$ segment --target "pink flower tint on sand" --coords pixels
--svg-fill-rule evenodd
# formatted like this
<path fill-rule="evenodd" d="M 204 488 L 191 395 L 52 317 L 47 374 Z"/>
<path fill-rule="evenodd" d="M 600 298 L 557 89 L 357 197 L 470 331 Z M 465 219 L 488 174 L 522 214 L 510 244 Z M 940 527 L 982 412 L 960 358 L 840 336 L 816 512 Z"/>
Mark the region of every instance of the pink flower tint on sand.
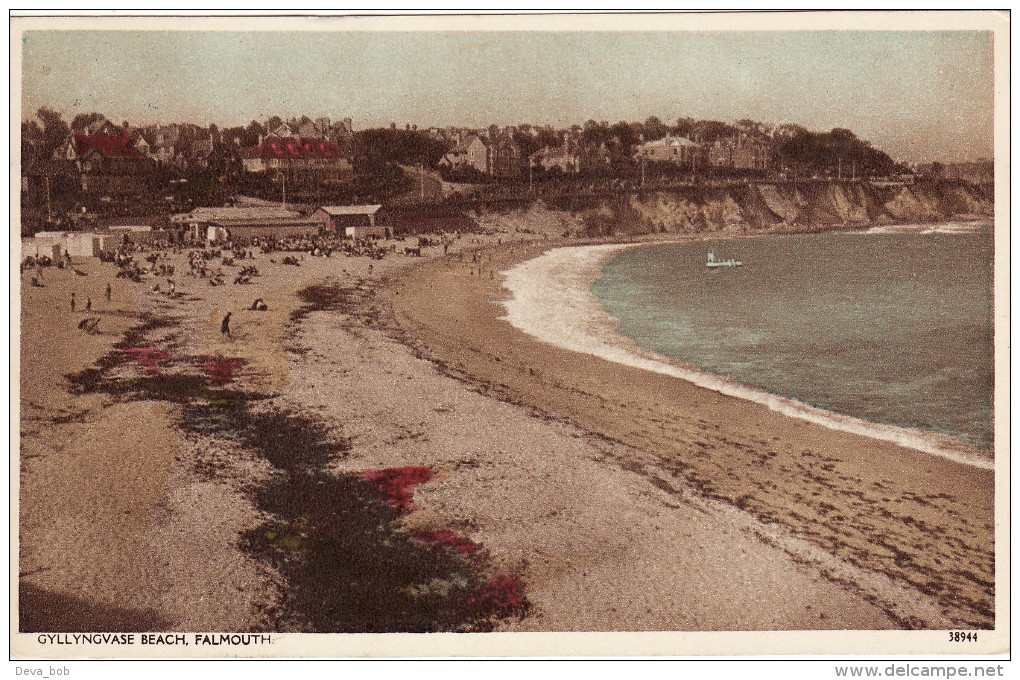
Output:
<path fill-rule="evenodd" d="M 122 351 L 133 358 L 146 369 L 146 372 L 156 375 L 160 374 L 161 370 L 158 364 L 165 361 L 169 358 L 168 354 L 156 347 L 142 347 L 138 348 L 127 348 Z"/>
<path fill-rule="evenodd" d="M 205 370 L 211 381 L 221 383 L 228 383 L 233 382 L 235 373 L 241 369 L 245 364 L 244 360 L 240 359 L 230 359 L 219 357 L 207 360 Z"/>
<path fill-rule="evenodd" d="M 415 507 L 412 498 L 413 489 L 416 485 L 427 481 L 433 477 L 433 472 L 429 468 L 421 466 L 401 467 L 369 470 L 362 473 L 361 478 L 377 485 L 384 502 L 391 507 L 395 508 L 402 512 L 410 511 Z"/>
<path fill-rule="evenodd" d="M 503 573 L 494 576 L 477 590 L 468 600 L 468 606 L 472 613 L 480 616 L 491 615 L 505 616 L 517 612 L 522 612 L 528 608 L 529 604 L 525 595 L 525 585 L 521 578 Z"/>
<path fill-rule="evenodd" d="M 445 546 L 452 549 L 465 556 L 473 555 L 478 551 L 480 546 L 470 540 L 451 530 L 444 529 L 436 531 L 414 533 L 413 538 L 419 541 L 426 543 Z"/>

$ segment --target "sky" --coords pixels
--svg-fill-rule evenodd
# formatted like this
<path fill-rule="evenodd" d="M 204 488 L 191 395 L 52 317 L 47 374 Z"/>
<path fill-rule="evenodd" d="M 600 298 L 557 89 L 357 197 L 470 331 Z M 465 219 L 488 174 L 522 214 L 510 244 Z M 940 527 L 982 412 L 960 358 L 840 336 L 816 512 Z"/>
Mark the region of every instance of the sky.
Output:
<path fill-rule="evenodd" d="M 685 116 L 727 121 L 749 118 L 773 124 L 797 123 L 818 132 L 844 126 L 901 161 L 958 161 L 993 157 L 993 112 L 992 33 L 983 31 L 587 32 L 343 32 L 101 31 L 25 31 L 22 43 L 22 118 L 28 121 L 42 105 L 55 108 L 69 121 L 80 112 L 99 111 L 118 124 L 186 122 L 224 126 L 262 122 L 271 116 L 352 117 L 355 129 L 412 122 L 420 127 L 506 125 L 524 123 L 566 126 L 591 119 L 608 122 L 642 120 L 654 115 L 668 123 Z"/>

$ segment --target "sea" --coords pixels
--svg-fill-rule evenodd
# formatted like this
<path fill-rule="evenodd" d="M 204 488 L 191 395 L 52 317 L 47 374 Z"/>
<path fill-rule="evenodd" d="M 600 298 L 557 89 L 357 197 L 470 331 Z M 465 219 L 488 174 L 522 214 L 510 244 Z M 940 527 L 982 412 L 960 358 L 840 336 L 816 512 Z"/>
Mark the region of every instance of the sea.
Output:
<path fill-rule="evenodd" d="M 760 403 L 783 413 L 986 467 L 991 467 L 993 370 L 992 277 L 994 229 L 989 222 L 962 222 L 937 225 L 906 225 L 857 231 L 644 244 L 639 246 L 611 245 L 554 249 L 505 273 L 507 321 L 543 341 L 607 359 L 689 380 L 710 389 Z M 707 253 L 743 262 L 742 266 L 707 268 Z"/>

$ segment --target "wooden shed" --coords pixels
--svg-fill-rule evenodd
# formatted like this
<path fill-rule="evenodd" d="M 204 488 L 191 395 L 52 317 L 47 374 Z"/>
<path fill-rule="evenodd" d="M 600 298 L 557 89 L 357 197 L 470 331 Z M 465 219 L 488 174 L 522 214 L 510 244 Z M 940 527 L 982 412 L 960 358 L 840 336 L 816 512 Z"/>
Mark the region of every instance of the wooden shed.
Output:
<path fill-rule="evenodd" d="M 378 204 L 368 204 L 366 205 L 332 206 L 324 206 L 315 211 L 313 217 L 321 222 L 325 231 L 334 232 L 349 238 L 386 238 L 392 236 L 392 228 L 385 223 L 385 213 L 380 213 L 382 206 Z"/>

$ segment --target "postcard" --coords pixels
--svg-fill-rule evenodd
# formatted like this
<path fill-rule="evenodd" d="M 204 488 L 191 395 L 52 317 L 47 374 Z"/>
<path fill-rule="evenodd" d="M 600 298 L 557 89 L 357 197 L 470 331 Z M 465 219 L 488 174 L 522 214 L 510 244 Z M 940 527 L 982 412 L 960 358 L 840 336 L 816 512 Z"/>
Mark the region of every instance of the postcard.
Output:
<path fill-rule="evenodd" d="M 115 658 L 871 655 L 995 655 L 1009 652 L 1009 15 L 1001 11 L 300 16 L 14 16 L 11 21 L 12 297 L 19 314 L 12 333 L 11 580 L 11 651 L 19 659 Z"/>

